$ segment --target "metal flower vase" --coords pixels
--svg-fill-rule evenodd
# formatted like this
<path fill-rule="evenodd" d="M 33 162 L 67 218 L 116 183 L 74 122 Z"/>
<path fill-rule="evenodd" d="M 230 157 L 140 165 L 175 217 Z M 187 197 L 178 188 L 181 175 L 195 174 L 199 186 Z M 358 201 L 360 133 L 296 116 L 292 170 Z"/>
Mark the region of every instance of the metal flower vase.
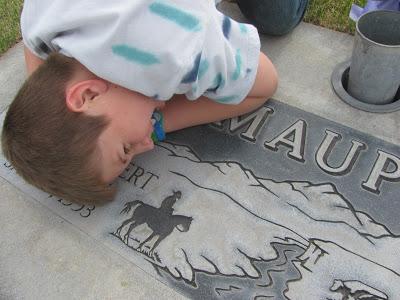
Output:
<path fill-rule="evenodd" d="M 354 45 L 351 60 L 337 66 L 332 76 L 332 82 L 334 90 L 342 100 L 355 107 L 366 111 L 375 112 L 391 112 L 400 108 L 400 12 L 394 11 L 379 10 L 367 13 L 360 17 L 356 25 L 356 31 Z"/>

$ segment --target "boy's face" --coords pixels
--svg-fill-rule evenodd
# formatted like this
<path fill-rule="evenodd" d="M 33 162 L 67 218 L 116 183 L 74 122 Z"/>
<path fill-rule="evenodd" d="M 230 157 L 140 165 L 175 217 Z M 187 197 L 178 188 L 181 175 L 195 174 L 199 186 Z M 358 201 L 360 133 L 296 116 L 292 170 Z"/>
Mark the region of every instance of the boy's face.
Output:
<path fill-rule="evenodd" d="M 98 147 L 100 151 L 101 159 L 96 163 L 100 168 L 100 173 L 102 178 L 105 182 L 110 183 L 122 173 L 134 156 L 141 153 L 152 149 L 154 145 L 151 139 L 151 134 L 153 130 L 151 119 L 154 110 L 162 108 L 166 103 L 158 101 L 143 95 L 110 83 L 109 89 L 103 95 L 101 100 L 97 104 L 96 110 L 101 114 L 108 118 L 109 124 L 99 137 L 98 143 Z"/>

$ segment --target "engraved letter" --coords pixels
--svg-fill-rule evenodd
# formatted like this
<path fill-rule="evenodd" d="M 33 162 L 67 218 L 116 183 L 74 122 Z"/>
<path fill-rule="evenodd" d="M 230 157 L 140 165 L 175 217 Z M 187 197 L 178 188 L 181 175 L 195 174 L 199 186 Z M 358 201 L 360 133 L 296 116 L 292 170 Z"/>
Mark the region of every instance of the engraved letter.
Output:
<path fill-rule="evenodd" d="M 380 189 L 379 189 L 383 179 L 388 181 L 395 182 L 400 181 L 400 158 L 393 155 L 380 150 L 377 151 L 379 155 L 371 172 L 367 180 L 361 184 L 363 188 L 373 193 L 380 194 Z M 389 170 L 389 166 L 392 165 L 390 172 Z"/>
<path fill-rule="evenodd" d="M 250 126 L 247 128 L 246 132 L 240 134 L 241 137 L 247 140 L 254 142 L 257 141 L 255 137 L 258 133 L 261 128 L 264 124 L 266 119 L 267 119 L 268 115 L 274 112 L 271 108 L 267 107 L 261 107 L 261 108 L 245 117 L 236 117 L 232 118 L 230 122 L 229 131 L 232 133 L 243 127 L 251 122 Z M 244 118 L 241 121 L 240 118 Z"/>
<path fill-rule="evenodd" d="M 342 137 L 337 133 L 333 132 L 329 130 L 326 130 L 326 135 L 324 139 L 316 153 L 316 161 L 319 167 L 326 172 L 332 175 L 339 176 L 345 175 L 351 171 L 361 151 L 362 150 L 366 149 L 365 144 L 354 140 L 352 140 L 352 146 L 348 153 L 344 161 L 341 166 L 335 168 L 328 165 L 328 158 L 332 151 L 335 146 L 336 142 L 340 141 Z"/>
<path fill-rule="evenodd" d="M 218 121 L 208 124 L 212 127 L 222 130 L 223 128 L 223 121 Z"/>
<path fill-rule="evenodd" d="M 6 163 L 5 161 L 3 165 L 10 170 L 14 170 L 13 166 L 11 164 L 11 162 L 10 164 L 7 160 Z"/>
<path fill-rule="evenodd" d="M 143 176 L 145 173 L 144 169 L 138 166 L 137 166 L 132 162 L 130 162 L 124 171 L 120 176 L 119 174 L 119 178 L 124 179 L 128 182 L 131 182 L 134 177 L 134 185 L 137 185 L 137 181 L 139 177 Z"/>
<path fill-rule="evenodd" d="M 304 120 L 299 120 L 291 126 L 270 142 L 265 142 L 264 146 L 274 151 L 278 151 L 277 146 L 278 145 L 282 144 L 293 149 L 287 153 L 289 157 L 304 163 L 304 151 L 305 145 L 306 129 L 307 125 Z"/>
<path fill-rule="evenodd" d="M 141 187 L 141 189 L 144 189 L 145 187 L 153 177 L 157 178 L 158 180 L 159 178 L 160 177 L 150 172 L 145 173 L 148 174 L 150 174 L 150 176 L 146 181 Z"/>
<path fill-rule="evenodd" d="M 132 178 L 136 178 L 134 179 L 134 183 L 135 187 L 137 185 L 137 181 L 139 177 L 143 176 L 145 174 L 144 169 L 138 166 L 137 166 L 135 170 L 127 180 L 129 182 L 131 182 Z"/>

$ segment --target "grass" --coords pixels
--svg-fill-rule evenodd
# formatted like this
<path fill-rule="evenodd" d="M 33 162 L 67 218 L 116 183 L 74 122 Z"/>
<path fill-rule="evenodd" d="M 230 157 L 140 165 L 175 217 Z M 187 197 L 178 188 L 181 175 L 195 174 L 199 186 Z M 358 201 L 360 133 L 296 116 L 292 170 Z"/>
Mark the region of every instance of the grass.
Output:
<path fill-rule="evenodd" d="M 311 23 L 342 32 L 354 33 L 355 24 L 348 17 L 351 5 L 353 2 L 363 6 L 366 2 L 366 0 L 310 0 L 305 19 L 305 21 Z M 0 55 L 3 53 L 21 39 L 19 27 L 19 14 L 24 0 L 0 0 Z"/>
<path fill-rule="evenodd" d="M 367 1 L 365 0 L 309 0 L 309 5 L 305 17 L 304 21 L 317 25 L 339 31 L 354 34 L 355 28 L 355 22 L 349 18 L 349 14 L 351 6 L 354 3 L 359 5 L 363 7 Z"/>
<path fill-rule="evenodd" d="M 0 55 L 12 46 L 19 40 L 21 39 L 19 27 L 19 19 L 20 11 L 24 0 L 0 0 Z"/>

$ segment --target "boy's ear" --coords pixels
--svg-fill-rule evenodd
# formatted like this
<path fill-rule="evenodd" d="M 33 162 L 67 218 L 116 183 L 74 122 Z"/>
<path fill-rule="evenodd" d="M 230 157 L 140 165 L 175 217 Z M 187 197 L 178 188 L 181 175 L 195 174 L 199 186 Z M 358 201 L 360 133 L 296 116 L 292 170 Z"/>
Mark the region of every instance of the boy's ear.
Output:
<path fill-rule="evenodd" d="M 109 86 L 107 82 L 103 80 L 99 79 L 91 79 L 77 82 L 68 87 L 66 91 L 66 104 L 68 109 L 73 112 L 82 112 L 86 111 L 91 103 L 108 90 Z"/>

